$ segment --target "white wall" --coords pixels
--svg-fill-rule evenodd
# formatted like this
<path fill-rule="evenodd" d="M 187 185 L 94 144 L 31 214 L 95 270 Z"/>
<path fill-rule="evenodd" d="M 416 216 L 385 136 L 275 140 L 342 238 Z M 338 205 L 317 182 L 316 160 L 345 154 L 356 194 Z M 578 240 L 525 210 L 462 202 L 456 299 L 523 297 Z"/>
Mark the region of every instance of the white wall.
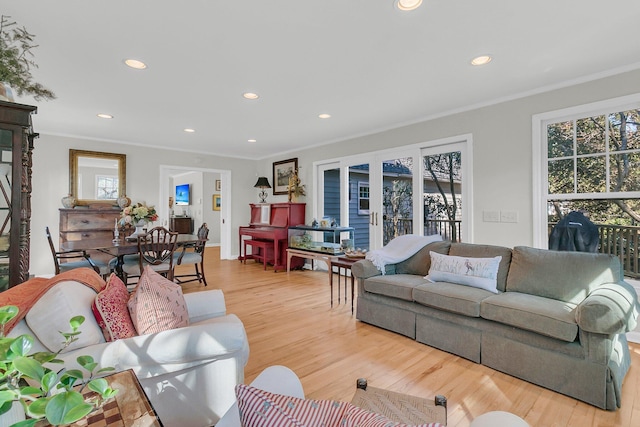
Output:
<path fill-rule="evenodd" d="M 188 152 L 146 148 L 137 146 L 58 136 L 42 134 L 36 141 L 33 155 L 31 243 L 30 273 L 36 275 L 53 273 L 53 261 L 44 232 L 45 226 L 49 226 L 53 235 L 57 237 L 59 229 L 59 213 L 58 209 L 62 207 L 60 199 L 68 193 L 69 185 L 69 169 L 68 160 L 69 148 L 127 154 L 127 195 L 135 202 L 144 201 L 148 204 L 159 206 L 160 202 L 164 205 L 169 200 L 160 200 L 159 165 L 173 165 L 181 167 L 207 168 L 231 171 L 231 192 L 233 199 L 230 216 L 227 220 L 231 228 L 231 254 L 238 255 L 238 245 L 237 232 L 239 226 L 249 224 L 249 204 L 256 201 L 254 186 L 257 174 L 256 168 L 257 162 L 240 159 L 189 153 Z M 51 101 L 39 108 L 53 108 L 56 101 Z M 37 114 L 34 118 L 34 130 L 38 132 Z M 161 224 L 168 218 L 161 218 L 157 224 Z"/>
<path fill-rule="evenodd" d="M 272 162 L 290 158 L 298 157 L 302 183 L 310 187 L 312 179 L 312 162 L 316 161 L 423 142 L 470 133 L 473 137 L 473 182 L 474 194 L 472 242 L 508 246 L 533 245 L 532 221 L 532 115 L 544 112 L 640 92 L 640 69 L 614 76 L 542 93 L 494 105 L 433 119 L 402 127 L 306 150 L 286 153 L 267 159 L 261 165 L 260 173 L 271 178 Z M 504 210 L 517 211 L 519 215 L 518 223 L 491 223 L 482 221 L 482 210 Z M 307 204 L 307 224 L 312 220 L 312 201 L 308 195 L 304 200 Z M 286 196 L 270 196 L 269 202 L 286 201 Z"/>
<path fill-rule="evenodd" d="M 53 269 L 51 257 L 44 235 L 44 226 L 49 225 L 56 236 L 58 227 L 60 200 L 68 191 L 68 148 L 121 153 L 127 154 L 127 195 L 135 202 L 143 200 L 151 204 L 159 204 L 159 164 L 232 170 L 231 207 L 232 253 L 238 254 L 237 231 L 239 226 L 248 224 L 249 218 L 248 204 L 258 201 L 257 190 L 253 186 L 258 175 L 272 178 L 272 162 L 298 156 L 301 180 L 310 191 L 313 161 L 418 143 L 468 133 L 473 134 L 474 148 L 474 173 L 473 177 L 474 195 L 473 217 L 474 225 L 473 242 L 511 246 L 532 244 L 532 115 L 568 107 L 640 92 L 640 70 L 553 90 L 494 105 L 433 119 L 370 135 L 358 137 L 310 149 L 286 153 L 258 161 L 253 161 L 164 150 L 47 135 L 43 135 L 35 142 L 33 174 L 31 274 L 51 273 Z M 519 211 L 519 223 L 483 223 L 481 212 L 486 209 Z M 274 196 L 270 193 L 267 202 L 286 201 L 287 196 Z M 308 223 L 312 218 L 312 201 L 306 197 Z M 40 108 L 55 108 L 55 101 Z M 34 118 L 34 129 L 38 133 L 37 114 Z"/>
<path fill-rule="evenodd" d="M 209 230 L 209 238 L 208 245 L 220 245 L 220 221 L 221 211 L 213 211 L 213 194 L 220 194 L 220 191 L 215 191 L 215 184 L 216 180 L 220 180 L 220 173 L 204 173 L 203 178 L 203 203 L 202 207 L 203 213 L 203 222 L 207 223 Z M 236 236 L 235 229 L 232 233 L 232 239 Z"/>

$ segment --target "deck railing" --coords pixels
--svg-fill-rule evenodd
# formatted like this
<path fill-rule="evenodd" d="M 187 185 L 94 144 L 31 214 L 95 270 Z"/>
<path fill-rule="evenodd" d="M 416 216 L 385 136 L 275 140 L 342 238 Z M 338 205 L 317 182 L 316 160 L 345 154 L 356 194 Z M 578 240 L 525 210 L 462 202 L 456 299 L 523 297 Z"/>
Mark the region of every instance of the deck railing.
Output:
<path fill-rule="evenodd" d="M 424 235 L 440 234 L 444 240 L 449 240 L 453 242 L 461 242 L 461 220 L 456 220 L 452 221 L 448 220 L 426 220 L 424 226 Z M 397 219 L 395 223 L 391 220 L 384 220 L 384 238 L 385 244 L 396 236 L 398 235 L 413 234 L 413 221 L 410 219 Z"/>
<path fill-rule="evenodd" d="M 606 224 L 596 224 L 599 231 L 599 241 L 598 252 L 618 256 L 622 264 L 625 276 L 636 278 L 640 278 L 640 227 L 636 226 L 625 226 Z M 555 223 L 549 223 L 548 229 L 550 233 Z"/>

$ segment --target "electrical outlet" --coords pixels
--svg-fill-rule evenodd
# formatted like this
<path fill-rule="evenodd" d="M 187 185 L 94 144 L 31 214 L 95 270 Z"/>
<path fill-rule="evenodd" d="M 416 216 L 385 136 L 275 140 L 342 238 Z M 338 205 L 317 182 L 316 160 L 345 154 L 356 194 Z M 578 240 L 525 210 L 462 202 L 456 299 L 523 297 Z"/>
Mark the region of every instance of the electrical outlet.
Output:
<path fill-rule="evenodd" d="M 518 212 L 516 211 L 501 211 L 500 214 L 500 220 L 501 222 L 510 223 L 517 223 L 518 221 Z"/>
<path fill-rule="evenodd" d="M 486 222 L 500 222 L 500 212 L 496 211 L 483 211 L 483 221 Z"/>

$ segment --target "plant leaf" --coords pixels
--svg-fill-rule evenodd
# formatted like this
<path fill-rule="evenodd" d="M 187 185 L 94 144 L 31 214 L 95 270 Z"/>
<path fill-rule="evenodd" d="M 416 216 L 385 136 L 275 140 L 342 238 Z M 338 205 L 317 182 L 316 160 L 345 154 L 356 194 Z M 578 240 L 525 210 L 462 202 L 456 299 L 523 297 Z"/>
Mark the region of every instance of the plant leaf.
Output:
<path fill-rule="evenodd" d="M 45 396 L 51 390 L 53 389 L 58 381 L 58 377 L 56 373 L 51 371 L 44 375 L 42 380 L 41 383 L 42 391 L 43 389 Z"/>
<path fill-rule="evenodd" d="M 14 366 L 19 372 L 28 377 L 40 382 L 45 373 L 44 369 L 41 364 L 34 360 L 30 358 L 26 357 L 19 357 L 14 360 Z"/>
<path fill-rule="evenodd" d="M 68 424 L 75 422 L 88 414 L 93 410 L 93 406 L 84 402 L 82 395 L 75 391 L 67 391 L 55 395 L 51 398 L 46 406 L 45 414 L 48 421 L 53 425 Z"/>
<path fill-rule="evenodd" d="M 27 419 L 11 425 L 10 427 L 32 427 L 40 420 L 36 419 Z"/>
<path fill-rule="evenodd" d="M 46 407 L 50 399 L 48 398 L 40 398 L 30 404 L 26 406 L 27 408 L 26 412 L 27 416 L 34 418 L 41 418 L 45 416 Z"/>
<path fill-rule="evenodd" d="M 69 323 L 71 327 L 74 331 L 78 329 L 82 324 L 85 320 L 84 316 L 80 316 L 82 315 L 78 316 L 75 316 L 70 319 Z"/>
<path fill-rule="evenodd" d="M 105 391 L 109 388 L 108 383 L 105 379 L 101 378 L 100 378 L 92 380 L 88 384 L 88 388 L 93 391 L 102 395 Z"/>
<path fill-rule="evenodd" d="M 10 409 L 11 405 L 11 402 L 15 399 L 15 395 L 13 392 L 9 391 L 0 391 L 0 414 L 1 414 L 5 412 Z"/>
<path fill-rule="evenodd" d="M 10 347 L 10 351 L 14 353 L 15 356 L 26 356 L 29 352 L 33 344 L 33 337 L 26 335 L 20 335 L 11 343 Z"/>
<path fill-rule="evenodd" d="M 18 307 L 13 305 L 10 305 L 6 306 L 0 307 L 0 325 L 5 325 L 17 315 L 19 311 Z"/>

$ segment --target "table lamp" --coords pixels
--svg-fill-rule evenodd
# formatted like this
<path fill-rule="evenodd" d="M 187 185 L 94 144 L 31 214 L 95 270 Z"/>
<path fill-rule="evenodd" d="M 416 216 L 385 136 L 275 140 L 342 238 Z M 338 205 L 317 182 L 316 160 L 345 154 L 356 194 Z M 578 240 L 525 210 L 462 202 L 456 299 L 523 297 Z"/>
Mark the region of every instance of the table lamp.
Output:
<path fill-rule="evenodd" d="M 267 177 L 259 177 L 255 185 L 253 186 L 256 188 L 260 188 L 261 190 L 259 194 L 260 199 L 260 203 L 266 203 L 267 192 L 264 190 L 267 188 L 271 188 L 271 187 L 268 181 Z"/>

